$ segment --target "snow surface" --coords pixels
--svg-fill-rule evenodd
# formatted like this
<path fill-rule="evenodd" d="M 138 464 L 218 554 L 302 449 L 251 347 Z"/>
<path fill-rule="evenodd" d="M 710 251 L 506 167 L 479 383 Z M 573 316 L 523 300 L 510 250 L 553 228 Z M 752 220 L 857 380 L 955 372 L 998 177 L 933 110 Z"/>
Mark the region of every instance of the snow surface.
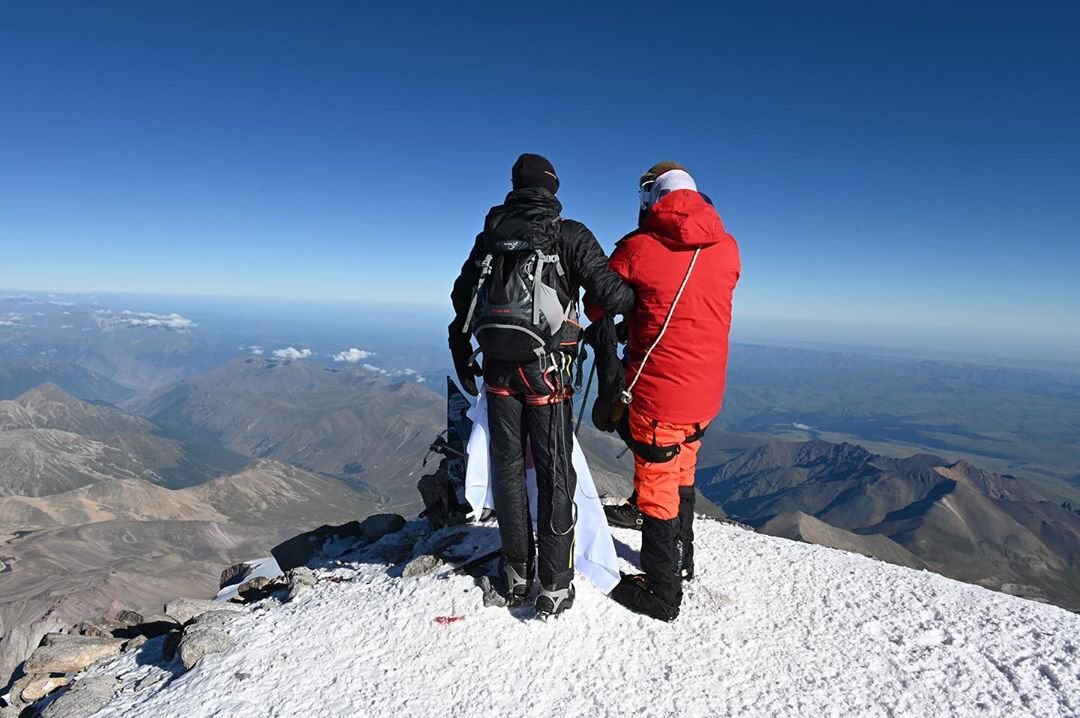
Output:
<path fill-rule="evenodd" d="M 545 622 L 532 617 L 530 609 L 485 608 L 471 578 L 436 574 L 406 579 L 392 576 L 386 566 L 359 562 L 322 572 L 318 585 L 291 603 L 261 605 L 229 625 L 239 644 L 229 653 L 207 657 L 189 673 L 176 676 L 152 664 L 161 638 L 92 672 L 122 676 L 126 688 L 98 717 L 325 716 L 689 715 L 696 716 L 1080 716 L 1080 615 L 836 550 L 761 535 L 710 520 L 697 521 L 697 580 L 687 585 L 682 616 L 671 625 L 630 614 L 584 580 L 578 582 L 578 601 L 566 615 Z M 617 529 L 613 534 L 625 569 L 636 563 L 640 533 Z M 470 542 L 477 551 L 498 541 L 492 524 L 471 528 Z"/>

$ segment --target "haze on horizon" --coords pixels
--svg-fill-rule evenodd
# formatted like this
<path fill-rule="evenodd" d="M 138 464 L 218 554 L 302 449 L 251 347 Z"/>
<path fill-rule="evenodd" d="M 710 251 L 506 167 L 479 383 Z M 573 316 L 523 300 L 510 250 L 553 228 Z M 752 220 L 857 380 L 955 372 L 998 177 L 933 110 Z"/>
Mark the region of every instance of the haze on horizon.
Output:
<path fill-rule="evenodd" d="M 303 8 L 255 3 L 169 7 L 130 2 L 99 6 L 69 2 L 4 7 L 0 63 L 9 68 L 0 132 L 10 139 L 0 174 L 0 287 L 30 290 L 358 301 L 440 307 L 486 211 L 508 188 L 509 166 L 520 151 L 544 152 L 560 171 L 565 214 L 589 223 L 607 249 L 634 223 L 637 174 L 658 159 L 675 158 L 689 166 L 741 244 L 745 272 L 736 297 L 736 321 L 812 342 L 819 327 L 843 327 L 844 337 L 962 350 L 977 344 L 1016 345 L 1051 360 L 1080 354 L 1080 246 L 1079 97 L 1073 90 L 1080 63 L 1073 46 L 1080 8 L 1066 4 L 951 3 L 947 6 L 876 8 L 854 3 L 814 9 L 790 2 L 758 8 L 703 8 L 677 19 L 641 2 L 610 9 L 553 6 L 543 15 L 511 7 L 498 15 L 432 3 L 408 10 L 334 4 Z"/>

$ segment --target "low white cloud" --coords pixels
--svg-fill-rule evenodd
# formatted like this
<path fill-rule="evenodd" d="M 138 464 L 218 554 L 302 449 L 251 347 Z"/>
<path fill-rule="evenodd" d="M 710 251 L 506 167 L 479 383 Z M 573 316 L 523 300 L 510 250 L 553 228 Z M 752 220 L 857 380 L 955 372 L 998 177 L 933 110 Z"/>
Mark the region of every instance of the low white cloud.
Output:
<path fill-rule="evenodd" d="M 312 352 L 309 348 L 299 349 L 290 346 L 284 349 L 274 350 L 272 354 L 275 358 L 282 359 L 295 360 L 307 358 L 312 356 Z"/>
<path fill-rule="evenodd" d="M 0 314 L 0 326 L 17 326 L 22 324 L 24 318 L 20 315 L 15 313 L 9 313 L 5 314 Z"/>
<path fill-rule="evenodd" d="M 250 346 L 249 349 L 252 355 L 260 356 L 264 354 L 264 350 L 259 346 Z"/>
<path fill-rule="evenodd" d="M 365 370 L 376 373 L 383 376 L 393 378 L 412 377 L 416 383 L 422 383 L 427 380 L 416 371 L 408 368 L 388 370 L 378 366 L 366 362 L 362 366 Z"/>
<path fill-rule="evenodd" d="M 356 363 L 374 356 L 374 353 L 356 348 L 351 348 L 346 351 L 343 351 L 333 355 L 333 362 L 341 362 Z"/>
<path fill-rule="evenodd" d="M 130 327 L 162 327 L 174 330 L 187 330 L 198 326 L 191 320 L 183 317 L 177 313 L 159 314 L 148 312 L 133 312 L 125 310 L 122 314 Z"/>
<path fill-rule="evenodd" d="M 805 424 L 796 422 L 792 424 L 794 428 L 803 431 L 812 431 L 812 426 Z"/>
<path fill-rule="evenodd" d="M 125 310 L 117 314 L 110 310 L 96 310 L 92 313 L 98 325 L 103 328 L 159 328 L 181 332 L 190 330 L 198 326 L 195 322 L 174 312 L 165 314 L 149 312 L 136 312 L 129 310 Z"/>

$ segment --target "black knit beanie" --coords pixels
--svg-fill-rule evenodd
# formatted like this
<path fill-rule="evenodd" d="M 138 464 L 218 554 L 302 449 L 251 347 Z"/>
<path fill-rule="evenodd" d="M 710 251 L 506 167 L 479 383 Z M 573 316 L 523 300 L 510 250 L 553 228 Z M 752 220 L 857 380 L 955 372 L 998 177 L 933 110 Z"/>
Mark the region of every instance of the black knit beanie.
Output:
<path fill-rule="evenodd" d="M 547 189 L 553 194 L 557 193 L 560 184 L 553 165 L 545 157 L 535 154 L 524 153 L 518 158 L 512 169 L 512 185 L 515 190 L 531 187 L 539 187 Z"/>

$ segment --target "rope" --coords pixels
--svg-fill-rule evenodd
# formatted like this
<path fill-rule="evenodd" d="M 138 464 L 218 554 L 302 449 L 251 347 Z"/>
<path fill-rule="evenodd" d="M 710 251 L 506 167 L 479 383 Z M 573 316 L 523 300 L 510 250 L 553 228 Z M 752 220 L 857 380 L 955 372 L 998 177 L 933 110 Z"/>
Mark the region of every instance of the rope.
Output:
<path fill-rule="evenodd" d="M 660 331 L 652 344 L 647 351 L 638 368 L 635 378 L 627 388 L 621 393 L 621 400 L 628 405 L 632 402 L 633 398 L 632 392 L 642 375 L 644 369 L 652 353 L 657 347 L 665 333 L 672 319 L 675 310 L 687 285 L 701 250 L 700 246 L 695 250 L 688 268 L 681 285 L 670 307 Z"/>

